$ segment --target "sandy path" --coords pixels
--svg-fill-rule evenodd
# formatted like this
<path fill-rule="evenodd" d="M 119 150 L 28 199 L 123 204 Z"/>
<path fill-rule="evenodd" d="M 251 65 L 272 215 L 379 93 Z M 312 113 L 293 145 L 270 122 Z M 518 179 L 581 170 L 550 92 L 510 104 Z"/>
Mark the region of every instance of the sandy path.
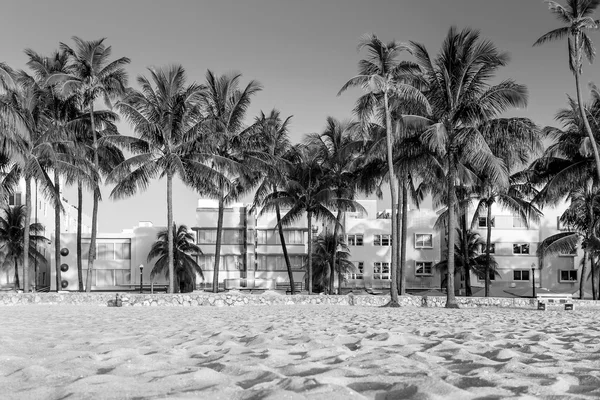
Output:
<path fill-rule="evenodd" d="M 389 309 L 331 306 L 297 306 L 224 308 L 142 307 L 112 308 L 83 306 L 39 306 L 0 307 L 0 398 L 19 399 L 205 398 L 210 399 L 278 399 L 443 398 L 600 398 L 600 335 L 597 312 L 580 310 L 574 312 L 503 309 L 454 310 L 418 308 Z"/>

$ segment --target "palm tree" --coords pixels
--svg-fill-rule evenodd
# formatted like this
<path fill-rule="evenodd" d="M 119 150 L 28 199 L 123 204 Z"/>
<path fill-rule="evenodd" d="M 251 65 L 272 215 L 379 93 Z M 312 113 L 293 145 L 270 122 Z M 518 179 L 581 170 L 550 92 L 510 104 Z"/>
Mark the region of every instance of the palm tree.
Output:
<path fill-rule="evenodd" d="M 274 158 L 276 162 L 272 166 L 267 166 L 262 170 L 263 176 L 256 189 L 252 209 L 263 207 L 266 196 L 270 194 L 278 191 L 278 187 L 285 185 L 286 175 L 286 171 L 290 166 L 285 159 L 290 154 L 291 144 L 288 135 L 288 127 L 291 117 L 282 120 L 278 110 L 273 109 L 267 117 L 262 111 L 255 124 L 258 131 L 257 136 L 264 146 L 269 155 Z M 287 250 L 281 218 L 281 211 L 278 204 L 275 209 L 278 231 L 284 257 L 286 264 L 291 293 L 295 295 L 294 279 L 291 264 Z"/>
<path fill-rule="evenodd" d="M 363 142 L 355 137 L 356 124 L 349 121 L 339 121 L 332 117 L 328 117 L 325 129 L 321 134 L 312 134 L 307 136 L 306 143 L 312 149 L 321 157 L 321 162 L 329 181 L 330 188 L 334 191 L 336 198 L 341 199 L 354 200 L 357 192 L 357 178 L 359 163 L 359 151 L 363 146 Z M 339 227 L 343 229 L 342 216 L 344 211 L 343 207 L 337 207 L 336 223 L 333 230 L 334 249 L 339 239 Z M 328 292 L 333 295 L 334 278 L 334 269 L 337 264 L 336 260 L 337 252 L 330 252 L 332 258 L 329 263 L 331 269 Z M 339 293 L 341 294 L 343 274 L 339 269 L 338 276 Z M 344 232 L 341 237 L 345 237 Z"/>
<path fill-rule="evenodd" d="M 169 264 L 170 253 L 168 229 L 164 229 L 157 234 L 157 240 L 152 246 L 147 258 L 149 262 L 158 257 L 158 258 L 151 272 L 152 281 L 156 275 L 164 274 L 169 281 L 173 280 L 169 274 L 174 274 L 176 281 L 177 292 L 185 292 L 192 291 L 196 285 L 196 274 L 204 278 L 202 269 L 197 262 L 197 255 L 202 254 L 200 247 L 194 243 L 194 234 L 188 230 L 187 225 L 181 225 L 178 227 L 174 222 L 171 234 L 174 239 L 174 244 L 172 253 L 173 261 L 173 271 L 170 271 Z"/>
<path fill-rule="evenodd" d="M 541 45 L 547 42 L 567 38 L 569 54 L 569 67 L 575 78 L 577 101 L 580 116 L 587 134 L 587 143 L 592 149 L 595 161 L 598 180 L 600 181 L 600 157 L 594 136 L 585 112 L 585 107 L 581 93 L 580 77 L 582 72 L 584 55 L 591 64 L 595 57 L 595 48 L 586 31 L 597 30 L 599 22 L 591 16 L 600 4 L 597 0 L 567 0 L 566 7 L 554 1 L 546 1 L 550 10 L 565 26 L 553 30 L 543 35 L 535 42 L 534 46 Z"/>
<path fill-rule="evenodd" d="M 150 79 L 140 75 L 137 80 L 141 90 L 129 90 L 124 99 L 117 104 L 118 111 L 133 125 L 137 138 L 117 135 L 106 136 L 103 141 L 125 147 L 133 155 L 114 168 L 108 176 L 107 181 L 116 184 L 111 193 L 112 198 L 117 199 L 131 196 L 146 189 L 151 179 L 167 177 L 167 226 L 173 226 L 172 186 L 173 178 L 177 176 L 185 183 L 189 184 L 200 177 L 207 182 L 222 179 L 222 176 L 202 163 L 201 155 L 193 151 L 197 137 L 197 125 L 199 120 L 198 103 L 205 88 L 196 84 L 186 85 L 186 75 L 183 66 L 172 66 L 164 69 L 149 68 Z M 174 275 L 173 231 L 169 229 L 167 235 L 169 249 L 168 258 L 169 293 L 174 293 Z M 98 162 L 98 152 L 94 151 Z"/>
<path fill-rule="evenodd" d="M 49 78 L 48 83 L 53 84 L 57 83 L 64 93 L 77 93 L 82 100 L 83 110 L 87 111 L 90 117 L 90 128 L 93 139 L 93 161 L 96 171 L 100 170 L 98 151 L 98 142 L 95 117 L 95 101 L 102 97 L 110 107 L 110 101 L 120 98 L 124 94 L 127 83 L 127 73 L 123 67 L 131 61 L 126 56 L 109 62 L 112 51 L 111 46 L 105 46 L 104 39 L 86 41 L 74 35 L 75 49 L 64 43 L 60 43 L 60 47 L 69 57 L 69 62 L 66 73 L 60 72 L 54 74 Z M 98 204 L 101 196 L 100 191 L 100 180 L 98 175 L 94 190 L 93 199 L 92 222 L 86 286 L 86 292 L 91 292 L 92 274 L 96 251 Z"/>
<path fill-rule="evenodd" d="M 48 262 L 38 249 L 38 245 L 42 245 L 49 240 L 39 234 L 44 230 L 43 224 L 38 223 L 30 224 L 28 228 L 29 236 L 29 240 L 25 243 L 24 236 L 26 216 L 27 211 L 25 206 L 7 206 L 2 209 L 4 215 L 0 217 L 0 248 L 4 254 L 5 258 L 5 263 L 14 262 L 14 275 L 15 289 L 20 289 L 20 284 L 18 270 L 19 262 L 25 267 L 25 259 L 32 260 L 36 260 L 41 263 Z M 24 248 L 28 248 L 28 257 L 24 257 L 25 252 Z M 24 275 L 24 279 L 29 279 L 27 275 Z"/>
<path fill-rule="evenodd" d="M 73 146 L 75 135 L 67 129 L 68 121 L 76 117 L 79 113 L 78 105 L 79 101 L 78 97 L 73 93 L 63 97 L 57 91 L 55 86 L 46 84 L 48 80 L 53 74 L 66 72 L 68 56 L 65 52 L 55 52 L 49 57 L 42 56 L 30 49 L 24 50 L 29 59 L 27 65 L 33 71 L 32 84 L 37 82 L 39 99 L 46 111 L 49 125 L 47 129 L 53 132 L 53 143 L 54 151 L 60 154 L 67 162 L 80 165 L 85 169 L 90 169 L 86 159 L 76 161 Z M 73 169 L 66 171 L 61 170 L 61 165 L 55 163 L 49 166 L 53 171 L 55 215 L 55 238 L 54 243 L 57 290 L 61 289 L 59 285 L 61 272 L 59 267 L 61 263 L 61 238 L 60 240 L 62 202 L 61 198 L 60 179 L 61 175 L 67 179 L 65 183 L 70 184 L 76 181 L 81 185 L 90 179 L 83 170 Z M 78 257 L 78 266 L 82 263 Z"/>
<path fill-rule="evenodd" d="M 421 92 L 414 87 L 404 82 L 411 66 L 397 60 L 400 53 L 409 48 L 395 41 L 384 43 L 375 34 L 367 34 L 360 39 L 358 50 L 366 48 L 368 52 L 367 58 L 360 61 L 358 75 L 350 79 L 341 89 L 338 95 L 352 87 L 360 87 L 368 93 L 360 99 L 355 111 L 361 121 L 369 121 L 377 109 L 383 109 L 385 116 L 387 159 L 392 213 L 392 239 L 397 241 L 398 233 L 397 219 L 398 203 L 398 190 L 396 177 L 393 164 L 393 146 L 392 115 L 389 99 L 393 96 L 427 103 Z M 392 241 L 391 280 L 396 283 L 397 265 L 397 247 Z M 399 306 L 397 286 L 393 284 L 390 289 L 391 299 L 390 306 Z"/>
<path fill-rule="evenodd" d="M 490 255 L 491 245 L 491 235 L 493 226 L 492 219 L 492 209 L 494 204 L 498 204 L 504 209 L 511 211 L 527 228 L 530 222 L 538 223 L 542 214 L 532 201 L 536 191 L 531 186 L 529 182 L 523 180 L 523 173 L 514 173 L 509 179 L 509 186 L 507 187 L 496 185 L 484 177 L 481 182 L 474 190 L 474 196 L 479 201 L 474 212 L 471 225 L 471 229 L 475 229 L 481 216 L 483 211 L 486 211 L 486 224 L 487 236 L 485 248 L 486 256 L 491 260 L 492 256 Z M 485 297 L 489 296 L 490 277 L 488 272 L 485 276 Z M 486 270 L 490 272 L 490 265 L 486 264 Z"/>
<path fill-rule="evenodd" d="M 239 89 L 241 74 L 233 74 L 217 76 L 209 69 L 206 74 L 206 89 L 201 96 L 200 105 L 203 114 L 200 128 L 202 135 L 198 138 L 198 142 L 201 147 L 205 147 L 207 143 L 211 143 L 212 153 L 206 159 L 207 165 L 219 173 L 223 178 L 215 182 L 217 187 L 209 193 L 218 200 L 218 215 L 214 273 L 213 278 L 213 291 L 218 293 L 218 285 L 223 219 L 225 205 L 251 189 L 257 182 L 257 175 L 254 171 L 259 171 L 264 165 L 262 157 L 268 155 L 248 145 L 255 142 L 255 128 L 245 129 L 244 120 L 253 96 L 262 89 L 259 83 L 253 80 L 248 83 L 243 89 Z M 206 182 L 196 185 L 197 190 L 207 193 Z"/>
<path fill-rule="evenodd" d="M 312 256 L 313 260 L 312 279 L 315 291 L 320 292 L 325 291 L 332 286 L 331 282 L 334 278 L 334 274 L 336 271 L 343 276 L 349 272 L 355 270 L 354 264 L 350 260 L 350 251 L 345 242 L 341 242 L 331 233 L 323 233 L 318 235 L 313 244 Z M 335 265 L 331 265 L 332 260 L 335 260 Z M 331 253 L 336 253 L 335 258 Z M 308 274 L 305 280 L 309 280 Z"/>
<path fill-rule="evenodd" d="M 503 162 L 492 153 L 479 127 L 481 123 L 494 119 L 512 107 L 525 107 L 527 102 L 527 92 L 525 87 L 510 80 L 506 80 L 496 85 L 490 85 L 489 81 L 494 77 L 498 69 L 508 63 L 508 54 L 499 51 L 490 41 L 481 39 L 478 31 L 467 28 L 459 31 L 453 26 L 449 32 L 436 59 L 432 60 L 424 45 L 411 42 L 412 51 L 428 83 L 425 93 L 432 108 L 431 116 L 425 118 L 414 115 L 413 120 L 421 120 L 424 125 L 428 125 L 421 138 L 445 165 L 446 177 L 446 200 L 449 213 L 448 224 L 448 272 L 449 278 L 446 308 L 457 308 L 454 290 L 454 251 L 456 219 L 456 185 L 466 173 L 466 166 L 476 173 L 486 172 L 489 177 L 500 185 L 506 185 L 508 180 L 507 170 Z"/>
<path fill-rule="evenodd" d="M 487 281 L 492 274 L 499 276 L 497 269 L 498 265 L 494 257 L 487 254 L 482 254 L 481 251 L 486 245 L 486 243 L 477 232 L 469 230 L 464 231 L 457 228 L 458 243 L 455 243 L 455 264 L 459 269 L 455 270 L 455 274 L 459 272 L 466 275 L 472 271 L 481 278 L 485 276 Z M 448 266 L 448 261 L 447 259 L 433 265 L 434 267 L 443 270 L 447 270 Z M 464 247 L 468 250 L 465 252 L 461 251 Z M 448 280 L 450 276 L 448 273 Z"/>
<path fill-rule="evenodd" d="M 297 160 L 289 173 L 287 180 L 279 190 L 266 196 L 264 204 L 260 214 L 274 210 L 278 207 L 282 209 L 288 209 L 287 213 L 281 218 L 280 225 L 288 226 L 299 220 L 306 213 L 308 233 L 308 259 L 307 263 L 308 271 L 308 293 L 312 294 L 313 290 L 312 249 L 313 242 L 312 235 L 312 228 L 313 218 L 322 220 L 326 223 L 337 223 L 335 216 L 330 210 L 342 203 L 346 206 L 352 206 L 355 202 L 335 198 L 335 194 L 327 184 L 327 180 L 320 162 L 320 157 L 305 146 L 297 145 L 295 149 L 297 154 Z"/>
<path fill-rule="evenodd" d="M 543 257 L 547 255 L 570 254 L 580 243 L 584 251 L 584 256 L 580 280 L 580 296 L 582 300 L 584 296 L 584 287 L 586 268 L 586 260 L 589 260 L 593 267 L 593 251 L 589 251 L 588 244 L 593 243 L 598 243 L 598 234 L 597 223 L 600 210 L 600 192 L 590 179 L 587 184 L 581 187 L 572 190 L 568 197 L 570 201 L 570 205 L 560 218 L 561 223 L 571 230 L 553 235 L 543 240 L 538 247 L 537 255 Z M 593 249 L 594 245 L 589 247 Z"/>

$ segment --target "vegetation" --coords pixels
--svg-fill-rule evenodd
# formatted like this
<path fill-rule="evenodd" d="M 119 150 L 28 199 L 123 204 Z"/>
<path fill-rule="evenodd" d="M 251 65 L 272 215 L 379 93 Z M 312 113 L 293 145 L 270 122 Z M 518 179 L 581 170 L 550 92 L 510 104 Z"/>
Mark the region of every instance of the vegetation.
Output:
<path fill-rule="evenodd" d="M 157 234 L 157 240 L 152 246 L 147 258 L 149 264 L 153 259 L 157 259 L 151 272 L 151 281 L 158 275 L 164 275 L 171 282 L 175 282 L 174 286 L 175 292 L 190 292 L 194 290 L 196 286 L 196 276 L 204 277 L 203 272 L 197 262 L 196 256 L 202 253 L 201 249 L 195 243 L 194 234 L 188 230 L 187 226 L 174 224 L 170 234 L 166 228 Z M 169 237 L 172 237 L 173 243 L 172 252 L 169 244 Z M 169 278 L 174 275 L 174 279 Z"/>
<path fill-rule="evenodd" d="M 208 69 L 203 83 L 188 83 L 185 69 L 179 65 L 150 69 L 130 87 L 125 67 L 131 62 L 127 57 L 114 59 L 104 39 L 87 41 L 74 36 L 72 46 L 63 43 L 47 57 L 27 49 L 27 73 L 0 62 L 0 203 L 6 205 L 10 196 L 23 189 L 21 247 L 13 247 L 9 256 L 23 264 L 23 290 L 29 290 L 30 258 L 17 255 L 37 240 L 38 226 L 31 222 L 32 184 L 55 207 L 54 258 L 59 266 L 63 185 L 78 185 L 78 270 L 80 290 L 90 291 L 96 251 L 98 209 L 103 182 L 112 185 L 111 199 L 127 198 L 145 190 L 153 179 L 166 178 L 167 228 L 161 233 L 148 258 L 157 259 L 151 277 L 162 274 L 169 279 L 169 292 L 192 289 L 201 271 L 192 256 L 200 252 L 186 226 L 176 227 L 173 218 L 173 181 L 178 179 L 201 195 L 218 201 L 212 291 L 218 291 L 225 207 L 254 193 L 253 208 L 260 215 L 273 212 L 292 292 L 294 280 L 284 229 L 300 223 L 308 233 L 306 273 L 308 291 L 334 292 L 335 273 L 341 289 L 344 274 L 352 269 L 343 223 L 347 212 L 364 212 L 356 198 L 375 194 L 381 198 L 384 186 L 389 187 L 391 206 L 390 306 L 398 306 L 399 296 L 406 293 L 407 250 L 410 207 L 419 207 L 427 196 L 441 215 L 436 226 L 442 233 L 443 260 L 436 265 L 448 271 L 446 307 L 456 307 L 455 275 L 464 274 L 467 295 L 471 295 L 471 274 L 485 277 L 485 296 L 489 293 L 495 262 L 491 253 L 494 206 L 511 212 L 523 226 L 539 222 L 544 208 L 566 205 L 560 221 L 571 229 L 546 238 L 537 249 L 541 259 L 581 246 L 585 254 L 580 276 L 581 294 L 589 264 L 594 299 L 598 296 L 600 246 L 598 196 L 600 185 L 600 158 L 597 147 L 600 131 L 600 91 L 592 84 L 591 100 L 586 103 L 580 81 L 584 57 L 591 63 L 596 53 L 589 33 L 599 27 L 593 15 L 600 1 L 567 0 L 565 5 L 548 0 L 549 9 L 565 25 L 538 38 L 535 45 L 566 38 L 569 50 L 569 66 L 575 78 L 576 99 L 567 98 L 567 106 L 555 116 L 560 127 L 540 128 L 529 118 L 509 114 L 528 105 L 527 87 L 510 79 L 498 79 L 510 57 L 474 29 L 450 28 L 435 56 L 420 42 L 384 41 L 374 34 L 365 35 L 357 45 L 361 54 L 357 74 L 345 83 L 338 94 L 360 88 L 351 121 L 328 117 L 322 132 L 306 134 L 299 145 L 290 142 L 291 117 L 284 118 L 276 109 L 250 119 L 251 103 L 263 88 L 256 80 L 243 84 L 241 73 L 218 74 Z M 84 191 L 92 191 L 92 226 L 86 285 L 81 262 L 81 225 Z M 116 127 L 121 117 L 133 127 L 134 137 L 121 135 Z M 481 218 L 486 221 L 486 240 L 473 232 Z M 56 269 L 56 288 L 60 288 L 60 269 Z M 100 111 L 99 102 L 104 99 L 108 109 Z M 249 259 L 244 256 L 244 272 Z"/>

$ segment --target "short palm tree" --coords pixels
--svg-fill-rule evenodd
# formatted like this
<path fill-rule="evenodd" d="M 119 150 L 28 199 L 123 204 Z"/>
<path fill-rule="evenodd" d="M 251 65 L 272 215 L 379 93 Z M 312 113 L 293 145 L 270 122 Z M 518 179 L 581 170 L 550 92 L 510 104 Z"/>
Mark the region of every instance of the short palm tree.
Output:
<path fill-rule="evenodd" d="M 44 244 L 49 240 L 39 234 L 44 230 L 43 224 L 37 223 L 30 224 L 28 228 L 29 236 L 27 243 L 27 247 L 24 238 L 26 211 L 25 206 L 7 206 L 2 209 L 3 214 L 0 218 L 0 251 L 4 252 L 5 262 L 4 268 L 9 268 L 11 263 L 14 267 L 14 279 L 15 289 L 20 289 L 20 284 L 18 271 L 20 263 L 25 268 L 24 260 L 26 259 L 40 263 L 48 263 L 43 254 L 38 250 L 38 246 Z M 24 257 L 25 252 L 25 248 L 28 248 L 28 257 Z M 24 274 L 24 279 L 29 279 L 27 275 Z"/>
<path fill-rule="evenodd" d="M 513 107 L 525 107 L 527 102 L 527 92 L 526 87 L 508 79 L 492 86 L 489 82 L 495 75 L 499 68 L 507 64 L 509 59 L 507 54 L 499 51 L 490 41 L 481 39 L 478 31 L 467 28 L 459 31 L 453 26 L 449 31 L 436 58 L 432 60 L 425 46 L 411 41 L 412 52 L 418 63 L 428 84 L 425 94 L 433 110 L 427 118 L 413 116 L 429 126 L 420 137 L 444 165 L 446 173 L 446 201 L 449 212 L 448 225 L 448 296 L 446 307 L 457 308 L 454 290 L 454 250 L 456 219 L 456 187 L 467 165 L 475 174 L 484 172 L 499 185 L 506 185 L 508 181 L 508 171 L 503 162 L 492 153 L 479 126 L 483 123 L 498 117 Z"/>
<path fill-rule="evenodd" d="M 178 228 L 175 222 L 172 226 L 171 234 L 174 239 L 173 253 L 173 272 L 170 271 L 169 264 L 170 253 L 168 229 L 164 229 L 157 234 L 157 240 L 152 246 L 147 258 L 149 262 L 158 257 L 151 272 L 151 277 L 152 281 L 157 275 L 164 275 L 171 283 L 173 275 L 177 292 L 185 292 L 192 291 L 196 285 L 196 276 L 204 277 L 203 272 L 197 261 L 197 256 L 202 253 L 200 247 L 195 244 L 193 233 L 189 231 L 186 225 L 180 225 Z"/>
<path fill-rule="evenodd" d="M 456 230 L 458 241 L 455 245 L 455 264 L 457 268 L 454 273 L 460 273 L 465 275 L 472 271 L 481 278 L 485 277 L 489 280 L 491 274 L 499 276 L 497 269 L 498 264 L 493 256 L 482 254 L 481 250 L 485 247 L 486 243 L 478 233 L 470 230 L 465 231 L 458 229 Z M 434 267 L 444 271 L 448 271 L 448 260 L 447 259 L 435 264 Z M 461 251 L 464 247 L 468 250 L 465 252 Z M 449 277 L 445 280 L 447 285 Z"/>
<path fill-rule="evenodd" d="M 591 16 L 600 4 L 597 0 L 567 0 L 565 6 L 555 1 L 546 1 L 550 10 L 565 26 L 553 30 L 543 35 L 535 42 L 534 46 L 541 45 L 548 42 L 567 38 L 569 57 L 569 67 L 575 78 L 578 110 L 587 135 L 587 143 L 592 149 L 596 167 L 596 174 L 600 182 L 600 156 L 598 150 L 597 143 L 586 115 L 585 105 L 582 99 L 580 77 L 582 72 L 584 55 L 591 64 L 595 57 L 595 48 L 587 32 L 597 30 L 600 22 Z"/>
<path fill-rule="evenodd" d="M 419 90 L 409 84 L 405 83 L 406 72 L 412 68 L 398 59 L 401 52 L 409 48 L 395 41 L 384 43 L 375 34 L 367 34 L 360 39 L 358 50 L 366 48 L 368 52 L 367 58 L 360 61 L 358 75 L 350 79 L 341 89 L 338 95 L 352 87 L 360 87 L 368 93 L 360 99 L 355 111 L 360 121 L 369 122 L 377 113 L 377 109 L 382 109 L 385 116 L 384 124 L 386 131 L 386 156 L 388 168 L 392 214 L 392 238 L 398 238 L 398 229 L 396 216 L 398 208 L 398 188 L 393 163 L 393 139 L 392 114 L 389 100 L 392 96 L 426 103 L 426 99 Z M 393 240 L 392 245 L 391 276 L 392 281 L 396 282 L 397 266 L 397 248 Z M 390 306 L 399 306 L 397 285 L 391 285 L 390 293 L 391 297 Z"/>
<path fill-rule="evenodd" d="M 56 72 L 48 79 L 47 84 L 57 85 L 63 93 L 75 93 L 80 97 L 83 111 L 87 112 L 90 117 L 90 127 L 92 138 L 93 156 L 92 160 L 96 171 L 100 170 L 98 151 L 98 141 L 95 116 L 95 100 L 102 98 L 108 103 L 119 98 L 125 93 L 127 84 L 127 73 L 123 67 L 131 62 L 126 56 L 110 61 L 112 50 L 111 46 L 106 46 L 103 39 L 87 41 L 75 36 L 71 39 L 75 42 L 74 48 L 64 43 L 60 43 L 60 49 L 70 57 L 66 72 Z M 90 248 L 88 259 L 88 270 L 86 282 L 86 292 L 91 292 L 92 274 L 96 251 L 97 223 L 99 201 L 101 196 L 100 189 L 100 179 L 97 171 L 95 176 L 97 180 L 94 188 Z"/>
<path fill-rule="evenodd" d="M 281 219 L 280 224 L 284 226 L 288 226 L 299 220 L 305 215 L 307 219 L 308 239 L 308 258 L 307 262 L 308 286 L 309 295 L 313 293 L 312 248 L 313 244 L 312 233 L 313 218 L 321 220 L 328 224 L 338 223 L 331 210 L 336 208 L 340 203 L 340 199 L 336 199 L 334 191 L 328 186 L 326 177 L 318 156 L 305 146 L 299 145 L 295 146 L 296 154 L 296 162 L 291 169 L 284 184 L 278 191 L 265 197 L 264 205 L 260 213 L 271 212 L 278 207 L 289 210 Z M 343 203 L 355 203 L 350 201 L 341 201 Z"/>
<path fill-rule="evenodd" d="M 208 182 L 221 179 L 222 176 L 202 163 L 201 155 L 193 151 L 197 136 L 197 126 L 199 118 L 197 105 L 204 89 L 201 85 L 194 84 L 186 85 L 186 76 L 184 68 L 180 66 L 173 66 L 163 69 L 149 69 L 150 79 L 140 75 L 137 80 L 142 90 L 130 90 L 121 102 L 117 104 L 118 111 L 132 124 L 137 137 L 114 135 L 106 136 L 103 140 L 126 148 L 133 155 L 114 168 L 106 180 L 115 184 L 110 197 L 117 199 L 131 196 L 142 190 L 146 189 L 151 179 L 166 177 L 167 189 L 167 226 L 173 226 L 172 183 L 177 175 L 185 184 L 200 178 Z M 173 251 L 168 252 L 169 292 L 174 293 L 174 258 Z M 173 230 L 167 230 L 168 249 L 173 249 Z"/>
<path fill-rule="evenodd" d="M 350 260 L 350 250 L 344 241 L 340 241 L 334 237 L 334 234 L 324 232 L 318 236 L 314 242 L 312 257 L 313 258 L 312 279 L 315 292 L 321 292 L 326 291 L 332 286 L 331 281 L 334 281 L 335 271 L 343 277 L 348 273 L 355 270 L 355 266 Z M 332 260 L 335 260 L 335 265 L 331 265 Z M 334 258 L 331 253 L 336 253 Z M 306 279 L 308 282 L 308 274 Z"/>

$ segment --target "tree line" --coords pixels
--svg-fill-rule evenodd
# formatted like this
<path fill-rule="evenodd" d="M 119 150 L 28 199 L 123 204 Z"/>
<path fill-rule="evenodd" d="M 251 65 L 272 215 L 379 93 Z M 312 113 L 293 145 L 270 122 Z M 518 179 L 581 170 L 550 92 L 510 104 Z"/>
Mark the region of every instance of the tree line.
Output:
<path fill-rule="evenodd" d="M 362 210 L 356 199 L 359 194 L 381 196 L 382 186 L 389 186 L 391 205 L 391 306 L 398 306 L 398 297 L 406 292 L 407 209 L 410 201 L 418 206 L 428 194 L 436 207 L 445 209 L 437 224 L 446 237 L 447 307 L 456 307 L 454 276 L 458 269 L 483 271 L 487 296 L 494 262 L 490 253 L 492 205 L 497 204 L 512 211 L 527 224 L 538 221 L 544 208 L 566 200 L 571 204 L 561 219 L 571 230 L 547 239 L 539 246 L 541 257 L 581 245 L 586 252 L 581 280 L 582 289 L 587 262 L 591 265 L 594 299 L 597 295 L 598 223 L 597 188 L 600 172 L 597 144 L 600 92 L 591 85 L 592 103 L 583 103 L 580 79 L 585 57 L 591 63 L 596 53 L 588 32 L 599 26 L 592 16 L 599 2 L 568 0 L 565 6 L 549 0 L 549 9 L 565 25 L 540 37 L 534 45 L 567 38 L 569 67 L 575 78 L 576 99 L 568 98 L 568 106 L 555 115 L 560 127 L 541 128 L 528 118 L 508 116 L 513 109 L 527 107 L 528 93 L 526 86 L 511 79 L 497 81 L 500 70 L 509 63 L 509 56 L 474 29 L 451 27 L 434 57 L 421 42 L 385 42 L 373 33 L 362 37 L 357 48 L 364 57 L 358 61 L 358 74 L 342 85 L 338 96 L 353 88 L 362 89 L 348 122 L 329 117 L 322 132 L 306 135 L 299 144 L 289 142 L 290 119 L 276 110 L 260 114 L 247 124 L 248 106 L 263 87 L 254 79 L 244 84 L 240 73 L 221 75 L 207 70 L 204 83 L 189 83 L 182 65 L 151 69 L 136 78 L 136 88 L 129 86 L 125 66 L 131 61 L 127 57 L 114 58 L 104 39 L 89 42 L 74 36 L 72 45 L 63 43 L 48 57 L 27 49 L 27 72 L 0 63 L 1 193 L 4 203 L 20 178 L 26 181 L 23 248 L 30 247 L 31 183 L 36 182 L 44 196 L 54 203 L 56 212 L 55 247 L 57 290 L 60 286 L 60 176 L 67 185 L 77 185 L 79 209 L 77 243 L 79 289 L 90 291 L 96 249 L 97 221 L 101 184 L 112 185 L 112 200 L 140 194 L 154 178 L 166 178 L 167 226 L 173 228 L 172 183 L 177 178 L 203 196 L 218 200 L 218 211 L 213 288 L 217 292 L 224 206 L 254 192 L 253 205 L 260 213 L 275 212 L 292 291 L 294 280 L 282 228 L 306 217 L 308 229 L 307 286 L 311 294 L 315 275 L 328 292 L 333 293 L 334 274 L 338 272 L 340 288 L 349 263 L 338 245 L 345 246 L 342 220 L 345 212 Z M 81 257 L 81 216 L 83 191 L 93 193 L 92 225 L 85 286 Z M 487 217 L 487 240 L 482 242 L 485 257 L 473 257 L 471 228 L 478 217 Z M 166 229 L 166 271 L 169 278 L 169 292 L 174 292 L 174 229 Z M 317 220 L 332 226 L 331 244 L 313 239 L 311 226 Z M 120 135 L 115 124 L 123 117 L 133 128 L 134 136 Z M 29 257 L 22 257 L 25 291 L 29 290 Z M 472 222 L 467 219 L 472 205 L 475 211 Z M 319 269 L 313 272 L 313 252 Z"/>

